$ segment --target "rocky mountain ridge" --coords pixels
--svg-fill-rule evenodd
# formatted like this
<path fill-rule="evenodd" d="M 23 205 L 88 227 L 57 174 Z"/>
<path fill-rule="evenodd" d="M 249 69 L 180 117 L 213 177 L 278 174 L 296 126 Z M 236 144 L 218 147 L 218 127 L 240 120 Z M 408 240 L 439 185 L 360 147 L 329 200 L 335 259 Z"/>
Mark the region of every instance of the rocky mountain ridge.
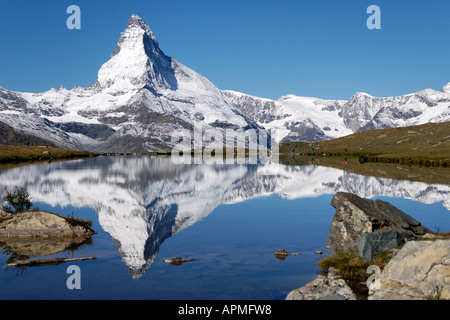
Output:
<path fill-rule="evenodd" d="M 202 132 L 215 132 L 223 135 L 226 129 L 231 130 L 237 143 L 244 143 L 246 138 L 259 143 L 249 132 L 267 131 L 274 142 L 291 141 L 317 141 L 345 136 L 358 131 L 420 124 L 424 123 L 450 121 L 450 83 L 444 86 L 441 91 L 426 89 L 412 94 L 395 97 L 377 98 L 365 93 L 357 93 L 347 101 L 285 95 L 274 101 L 233 91 L 217 89 L 207 78 L 182 64 L 175 59 L 165 55 L 150 27 L 138 15 L 132 15 L 108 61 L 101 66 L 96 83 L 87 88 L 77 87 L 70 90 L 62 87 L 39 93 L 14 92 L 0 87 L 0 123 L 9 129 L 0 131 L 0 140 L 10 144 L 44 144 L 66 148 L 99 152 L 134 152 L 173 148 L 180 141 L 180 132 L 192 137 L 194 127 L 201 127 Z M 213 140 L 207 134 L 202 142 L 203 146 L 207 145 Z"/>
<path fill-rule="evenodd" d="M 450 120 L 450 82 L 439 91 L 428 89 L 406 95 L 382 98 L 359 92 L 352 96 L 348 101 L 340 100 L 326 100 L 308 97 L 300 97 L 292 95 L 283 96 L 276 100 L 265 99 L 231 91 L 224 92 L 230 98 L 233 104 L 268 130 L 272 130 L 272 135 L 279 141 L 299 141 L 312 142 L 342 137 L 353 133 L 370 130 L 398 127 L 404 127 L 428 123 L 446 122 Z"/>
<path fill-rule="evenodd" d="M 89 88 L 76 87 L 71 90 L 62 87 L 58 90 L 54 89 L 41 93 L 29 93 L 13 92 L 0 87 L 0 121 L 19 132 L 44 139 L 51 145 L 73 149 L 82 149 L 97 152 L 120 152 L 151 151 L 173 147 L 179 140 L 179 133 L 192 132 L 194 127 L 200 127 L 203 132 L 224 128 L 233 130 L 238 141 L 245 139 L 247 130 L 252 129 L 258 130 L 259 126 L 228 102 L 221 90 L 217 89 L 208 79 L 163 53 L 150 27 L 139 17 L 133 14 L 128 21 L 127 26 L 110 58 L 99 70 L 97 82 Z"/>

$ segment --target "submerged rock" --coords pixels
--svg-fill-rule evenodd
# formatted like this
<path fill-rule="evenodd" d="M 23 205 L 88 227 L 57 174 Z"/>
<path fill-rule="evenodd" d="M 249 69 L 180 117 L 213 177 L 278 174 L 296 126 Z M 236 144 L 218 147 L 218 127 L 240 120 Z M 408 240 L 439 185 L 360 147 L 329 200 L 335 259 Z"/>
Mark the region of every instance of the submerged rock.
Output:
<path fill-rule="evenodd" d="M 282 249 L 280 249 L 278 250 L 274 253 L 276 256 L 288 256 L 289 254 L 286 250 Z"/>
<path fill-rule="evenodd" d="M 166 259 L 163 261 L 168 264 L 175 265 L 180 265 L 184 263 L 189 262 L 195 261 L 195 259 L 186 259 L 179 257 L 174 257 Z"/>
<path fill-rule="evenodd" d="M 284 249 L 280 249 L 276 251 L 274 253 L 277 258 L 281 260 L 285 260 L 287 256 L 301 255 L 299 254 L 301 253 L 289 253 L 285 250 Z"/>
<path fill-rule="evenodd" d="M 450 299 L 450 240 L 436 240 L 434 241 L 411 241 L 405 244 L 401 250 L 395 255 L 382 271 L 380 277 L 380 284 L 378 289 L 371 287 L 368 300 L 410 300 L 433 299 Z"/>
<path fill-rule="evenodd" d="M 86 226 L 78 225 L 71 225 L 65 218 L 55 214 L 41 211 L 29 211 L 11 215 L 8 219 L 3 220 L 0 224 L 0 237 L 70 237 L 74 238 L 79 237 L 89 237 L 95 234 L 95 231 Z"/>
<path fill-rule="evenodd" d="M 44 258 L 30 259 L 18 261 L 10 263 L 7 264 L 8 268 L 23 267 L 31 267 L 40 266 L 57 265 L 63 263 L 71 262 L 75 262 L 88 260 L 92 260 L 96 259 L 95 257 L 73 258 L 56 258 L 50 257 L 52 258 Z"/>
<path fill-rule="evenodd" d="M 328 236 L 328 244 L 332 252 L 343 251 L 350 253 L 358 253 L 356 241 L 359 237 L 367 233 L 388 230 L 393 230 L 406 240 L 415 240 L 427 233 L 433 233 L 423 225 L 399 209 L 387 202 L 379 200 L 364 199 L 349 193 L 337 192 L 333 198 L 331 204 L 336 210 Z"/>

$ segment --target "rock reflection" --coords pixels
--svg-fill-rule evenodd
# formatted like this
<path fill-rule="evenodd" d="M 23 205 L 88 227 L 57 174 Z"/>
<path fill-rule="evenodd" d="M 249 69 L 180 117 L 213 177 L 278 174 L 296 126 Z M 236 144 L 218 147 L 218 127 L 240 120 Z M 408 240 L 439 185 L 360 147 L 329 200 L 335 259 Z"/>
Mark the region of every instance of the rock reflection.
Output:
<path fill-rule="evenodd" d="M 0 238 L 0 247 L 2 254 L 8 256 L 7 264 L 13 264 L 19 261 L 24 261 L 30 259 L 30 257 L 42 257 L 52 255 L 59 253 L 65 253 L 72 255 L 82 247 L 86 245 L 92 245 L 93 241 L 91 238 Z"/>

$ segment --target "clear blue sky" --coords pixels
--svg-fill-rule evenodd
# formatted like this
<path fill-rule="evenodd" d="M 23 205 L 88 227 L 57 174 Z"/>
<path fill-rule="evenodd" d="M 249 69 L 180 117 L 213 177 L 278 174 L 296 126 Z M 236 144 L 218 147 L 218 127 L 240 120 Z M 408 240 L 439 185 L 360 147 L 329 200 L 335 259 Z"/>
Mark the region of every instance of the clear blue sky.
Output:
<path fill-rule="evenodd" d="M 391 96 L 405 94 L 428 88 L 440 90 L 450 79 L 450 1 L 446 0 L 272 0 L 144 0 L 52 0 L 27 1 L 17 0 L 0 0 L 0 86 L 16 91 L 40 92 L 59 87 L 89 86 L 95 83 L 98 70 L 109 58 L 131 13 L 138 14 L 150 25 L 165 53 L 210 79 L 218 87 L 274 99 L 286 94 L 333 99 L 347 99 L 357 92 L 366 92 L 376 96 Z M 81 7 L 81 30 L 70 30 L 66 28 L 67 8 L 71 3 Z M 367 7 L 374 4 L 381 8 L 381 30 L 370 30 L 366 27 Z"/>

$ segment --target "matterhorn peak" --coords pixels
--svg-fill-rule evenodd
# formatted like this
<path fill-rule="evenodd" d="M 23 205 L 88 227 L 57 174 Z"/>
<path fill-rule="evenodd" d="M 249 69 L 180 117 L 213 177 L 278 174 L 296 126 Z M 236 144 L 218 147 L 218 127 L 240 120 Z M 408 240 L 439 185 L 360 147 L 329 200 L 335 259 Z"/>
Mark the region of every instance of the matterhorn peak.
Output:
<path fill-rule="evenodd" d="M 156 45 L 159 45 L 157 40 L 153 32 L 149 26 L 145 22 L 141 17 L 135 14 L 132 14 L 127 23 L 127 29 L 134 28 L 140 28 L 145 31 L 146 34 L 154 41 Z"/>
<path fill-rule="evenodd" d="M 149 87 L 156 91 L 168 89 L 173 89 L 175 81 L 171 64 L 172 60 L 168 57 L 160 50 L 158 42 L 150 27 L 137 15 L 133 15 L 128 19 L 127 28 L 122 32 L 116 47 L 113 52 L 109 61 L 102 65 L 99 71 L 97 84 L 102 88 L 112 88 L 122 92 L 124 88 L 131 89 L 141 89 L 144 87 Z"/>

